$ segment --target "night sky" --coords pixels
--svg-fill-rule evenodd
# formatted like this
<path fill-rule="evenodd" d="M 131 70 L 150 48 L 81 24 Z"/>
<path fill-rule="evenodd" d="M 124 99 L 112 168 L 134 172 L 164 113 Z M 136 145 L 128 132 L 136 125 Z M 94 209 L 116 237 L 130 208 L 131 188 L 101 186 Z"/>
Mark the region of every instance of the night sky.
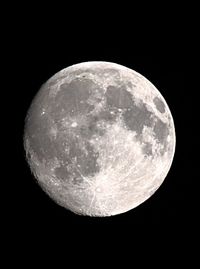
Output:
<path fill-rule="evenodd" d="M 110 14 L 97 16 L 93 13 L 80 19 L 80 23 L 76 23 L 78 15 L 68 15 L 73 11 L 69 10 L 56 24 L 50 15 L 43 18 L 45 11 L 40 14 L 39 18 L 35 15 L 29 17 L 29 13 L 25 12 L 21 19 L 15 17 L 7 28 L 6 33 L 8 42 L 6 63 L 9 74 L 6 91 L 9 96 L 5 101 L 9 100 L 9 108 L 5 113 L 10 129 L 6 135 L 14 144 L 6 159 L 6 167 L 5 180 L 8 184 L 8 188 L 1 190 L 7 196 L 4 203 L 6 210 L 6 228 L 8 251 L 12 248 L 20 262 L 20 255 L 30 254 L 30 262 L 39 260 L 40 255 L 49 260 L 57 253 L 58 257 L 66 258 L 66 268 L 71 257 L 75 264 L 81 256 L 81 264 L 88 265 L 91 257 L 95 258 L 94 268 L 100 261 L 103 267 L 104 260 L 116 261 L 121 256 L 124 260 L 129 260 L 131 267 L 136 267 L 136 255 L 141 263 L 149 256 L 147 263 L 150 267 L 158 257 L 162 257 L 160 268 L 167 261 L 172 261 L 174 257 L 181 260 L 193 245 L 193 240 L 196 235 L 195 229 L 197 212 L 194 208 L 196 198 L 193 194 L 197 178 L 194 171 L 196 157 L 193 150 L 197 146 L 193 111 L 195 88 L 188 88 L 186 81 L 188 77 L 188 70 L 193 66 L 189 61 L 192 57 L 192 49 L 187 46 L 186 41 L 188 37 L 184 22 L 184 16 L 169 24 L 171 16 L 166 16 L 166 20 L 162 20 L 162 13 L 152 24 L 150 17 L 138 27 L 131 16 L 117 17 L 110 18 Z M 172 113 L 175 125 L 177 144 L 173 163 L 166 179 L 157 192 L 149 199 L 138 207 L 126 213 L 112 217 L 101 218 L 81 217 L 55 204 L 41 189 L 35 182 L 25 159 L 23 147 L 23 132 L 25 116 L 33 98 L 42 84 L 55 73 L 70 65 L 86 61 L 110 61 L 126 66 L 142 74 L 156 86 L 165 99 Z"/>

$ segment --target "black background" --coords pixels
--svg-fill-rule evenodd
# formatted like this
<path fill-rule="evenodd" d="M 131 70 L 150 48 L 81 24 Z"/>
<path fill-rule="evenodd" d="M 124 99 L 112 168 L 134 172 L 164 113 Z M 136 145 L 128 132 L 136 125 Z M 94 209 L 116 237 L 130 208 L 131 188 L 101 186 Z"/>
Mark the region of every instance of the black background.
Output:
<path fill-rule="evenodd" d="M 8 251 L 12 247 L 15 253 L 22 253 L 17 258 L 27 255 L 31 257 L 31 261 L 46 257 L 48 261 L 56 257 L 57 262 L 63 258 L 68 263 L 72 257 L 73 263 L 89 264 L 95 256 L 95 264 L 106 263 L 110 260 L 112 264 L 121 257 L 124 263 L 130 257 L 131 265 L 135 267 L 137 258 L 141 265 L 145 260 L 151 267 L 161 259 L 160 266 L 175 259 L 180 262 L 187 256 L 195 238 L 196 213 L 193 191 L 196 180 L 194 172 L 193 150 L 196 146 L 193 119 L 193 105 L 194 99 L 192 89 L 188 89 L 186 81 L 188 74 L 189 60 L 192 56 L 191 48 L 187 43 L 190 33 L 185 16 L 179 11 L 177 16 L 177 10 L 164 14 L 162 9 L 154 14 L 142 13 L 141 9 L 128 10 L 132 7 L 126 7 L 117 14 L 112 10 L 104 9 L 98 12 L 98 5 L 91 11 L 85 7 L 80 14 L 75 13 L 76 8 L 65 7 L 66 13 L 62 14 L 55 11 L 49 13 L 44 9 L 37 8 L 35 14 L 31 9 L 15 19 L 6 31 L 9 41 L 7 46 L 8 54 L 7 62 L 14 71 L 8 81 L 13 81 L 10 93 L 12 110 L 7 112 L 8 119 L 14 114 L 11 136 L 12 140 L 14 135 L 14 147 L 16 155 L 8 156 L 12 166 L 8 165 L 9 173 L 9 189 L 11 193 L 6 212 L 7 212 L 9 243 Z M 157 87 L 168 103 L 174 119 L 177 140 L 175 156 L 170 172 L 159 190 L 147 201 L 129 212 L 112 217 L 96 218 L 78 216 L 55 204 L 40 188 L 34 181 L 24 157 L 23 142 L 24 120 L 31 101 L 43 83 L 61 69 L 73 64 L 85 61 L 101 61 L 115 62 L 135 70 L 145 76 Z M 83 8 L 79 6 L 79 11 Z"/>

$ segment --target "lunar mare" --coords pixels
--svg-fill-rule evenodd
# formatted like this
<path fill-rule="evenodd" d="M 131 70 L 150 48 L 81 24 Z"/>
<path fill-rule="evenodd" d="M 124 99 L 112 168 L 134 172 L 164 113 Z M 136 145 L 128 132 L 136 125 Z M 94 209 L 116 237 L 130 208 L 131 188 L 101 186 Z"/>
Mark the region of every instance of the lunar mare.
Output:
<path fill-rule="evenodd" d="M 132 209 L 144 202 L 157 190 L 164 180 L 171 166 L 175 149 L 175 130 L 172 115 L 166 102 L 155 86 L 139 73 L 120 65 L 106 62 L 86 62 L 71 66 L 58 72 L 43 85 L 33 100 L 27 114 L 24 132 L 24 146 L 28 163 L 38 183 L 47 194 L 56 202 L 62 206 L 78 214 L 93 216 L 109 216 L 119 214 Z"/>

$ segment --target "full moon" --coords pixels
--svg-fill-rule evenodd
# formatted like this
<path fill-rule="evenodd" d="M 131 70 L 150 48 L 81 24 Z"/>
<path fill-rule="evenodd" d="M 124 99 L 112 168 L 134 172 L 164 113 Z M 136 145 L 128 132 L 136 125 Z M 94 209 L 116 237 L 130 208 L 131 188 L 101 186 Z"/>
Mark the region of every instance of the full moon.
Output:
<path fill-rule="evenodd" d="M 136 207 L 152 196 L 164 180 L 171 166 L 175 149 L 175 131 L 173 119 L 168 106 L 163 97 L 153 84 L 140 74 L 119 64 L 98 61 L 96 62 L 86 62 L 70 66 L 57 73 L 44 84 L 33 99 L 25 120 L 24 137 L 24 146 L 27 160 L 31 170 L 40 186 L 56 203 L 77 214 L 101 217 L 114 215 L 126 212 Z"/>

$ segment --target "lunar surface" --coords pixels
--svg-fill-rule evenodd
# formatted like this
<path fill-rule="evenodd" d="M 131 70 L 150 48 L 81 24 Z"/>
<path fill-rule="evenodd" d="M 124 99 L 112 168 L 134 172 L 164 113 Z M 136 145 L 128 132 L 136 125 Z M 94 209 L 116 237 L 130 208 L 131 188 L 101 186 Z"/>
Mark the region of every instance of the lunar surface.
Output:
<path fill-rule="evenodd" d="M 171 166 L 175 149 L 175 132 L 173 119 L 166 101 L 152 83 L 143 76 L 133 70 L 117 64 L 106 62 L 86 62 L 71 66 L 58 72 L 43 85 L 33 100 L 27 114 L 24 132 L 24 144 L 27 160 L 31 170 L 42 189 L 58 204 L 75 213 L 83 215 L 104 217 L 119 214 L 133 209 L 145 201 L 157 190 L 164 180 Z"/>

